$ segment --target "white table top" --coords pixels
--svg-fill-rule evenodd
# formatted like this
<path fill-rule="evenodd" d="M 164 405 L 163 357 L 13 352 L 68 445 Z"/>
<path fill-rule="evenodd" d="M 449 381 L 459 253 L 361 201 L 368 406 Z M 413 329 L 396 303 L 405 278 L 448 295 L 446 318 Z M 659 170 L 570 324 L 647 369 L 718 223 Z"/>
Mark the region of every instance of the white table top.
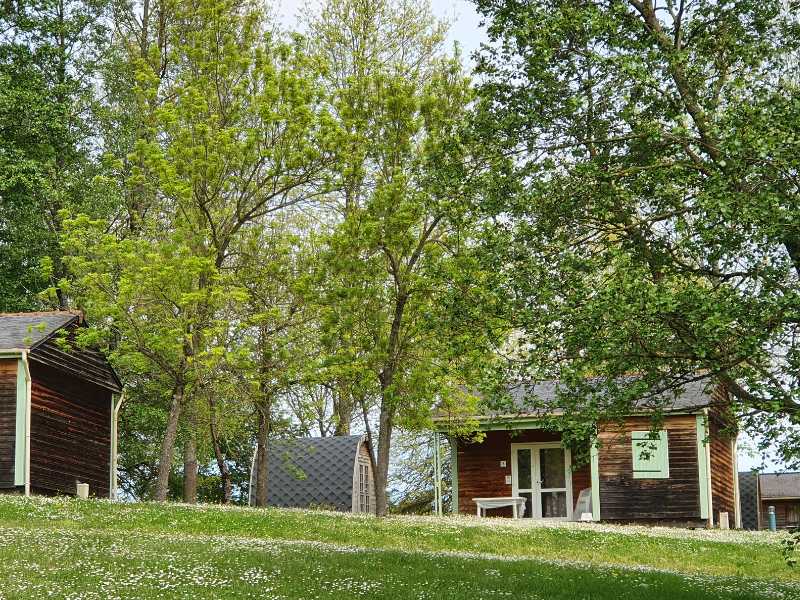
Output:
<path fill-rule="evenodd" d="M 473 498 L 472 500 L 477 504 L 481 504 L 497 506 L 506 506 L 514 504 L 523 504 L 527 501 L 524 497 L 493 497 Z"/>

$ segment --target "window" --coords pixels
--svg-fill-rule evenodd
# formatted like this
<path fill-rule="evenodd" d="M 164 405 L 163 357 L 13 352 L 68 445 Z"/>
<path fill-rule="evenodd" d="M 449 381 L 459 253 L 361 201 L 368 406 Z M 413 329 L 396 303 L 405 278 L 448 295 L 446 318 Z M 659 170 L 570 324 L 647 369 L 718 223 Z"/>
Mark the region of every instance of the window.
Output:
<path fill-rule="evenodd" d="M 369 476 L 369 465 L 359 461 L 359 512 L 365 513 L 370 512 Z"/>
<path fill-rule="evenodd" d="M 665 429 L 655 433 L 648 431 L 635 431 L 631 432 L 632 442 L 633 474 L 634 479 L 659 478 L 669 478 L 668 438 Z"/>
<path fill-rule="evenodd" d="M 793 504 L 786 507 L 786 517 L 787 525 L 796 527 L 796 526 L 800 525 L 800 504 Z"/>

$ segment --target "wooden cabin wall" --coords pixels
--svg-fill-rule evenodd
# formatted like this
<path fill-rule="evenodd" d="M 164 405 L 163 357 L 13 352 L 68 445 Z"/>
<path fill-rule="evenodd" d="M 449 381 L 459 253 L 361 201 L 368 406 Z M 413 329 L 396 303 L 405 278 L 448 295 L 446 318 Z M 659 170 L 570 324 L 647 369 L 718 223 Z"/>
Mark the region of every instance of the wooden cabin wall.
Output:
<path fill-rule="evenodd" d="M 700 521 L 700 509 L 698 460 L 695 416 L 666 416 L 663 427 L 668 433 L 669 479 L 634 479 L 631 432 L 651 429 L 651 420 L 647 417 L 632 417 L 625 419 L 623 424 L 615 423 L 600 424 L 599 439 L 601 443 L 599 454 L 600 511 L 602 520 L 622 521 L 645 520 L 680 521 Z"/>
<path fill-rule="evenodd" d="M 56 335 L 35 348 L 31 353 L 32 360 L 78 377 L 83 381 L 92 383 L 105 388 L 118 389 L 118 381 L 108 362 L 100 352 L 87 348 L 79 347 L 76 342 L 76 336 L 80 327 L 76 324 L 61 332 L 64 336 Z"/>
<path fill-rule="evenodd" d="M 353 502 L 354 512 L 360 512 L 359 505 L 360 493 L 358 475 L 360 466 L 365 466 L 368 471 L 368 488 L 369 508 L 368 513 L 375 513 L 376 507 L 374 476 L 372 469 L 368 446 L 366 443 L 362 443 L 359 448 L 359 453 L 357 457 L 356 478 L 354 479 L 353 494 Z"/>
<path fill-rule="evenodd" d="M 715 525 L 719 524 L 719 512 L 729 512 L 729 524 L 733 526 L 735 522 L 735 497 L 734 492 L 735 482 L 734 475 L 735 461 L 730 434 L 724 430 L 724 424 L 712 413 L 709 420 L 712 505 Z"/>
<path fill-rule="evenodd" d="M 779 529 L 800 525 L 800 499 L 775 500 L 763 499 L 761 503 L 761 528 L 766 530 L 769 526 L 769 521 L 768 510 L 769 506 L 774 506 L 776 515 L 776 524 Z"/>
<path fill-rule="evenodd" d="M 109 497 L 111 392 L 88 382 L 82 381 L 69 373 L 31 361 L 32 385 L 31 414 L 31 487 L 37 493 L 62 493 L 75 494 L 76 481 L 89 484 L 90 494 L 99 497 Z"/>
<path fill-rule="evenodd" d="M 458 512 L 462 514 L 476 514 L 476 505 L 471 499 L 477 497 L 507 497 L 512 495 L 512 484 L 505 484 L 505 477 L 512 475 L 511 462 L 511 443 L 557 442 L 561 440 L 560 434 L 542 430 L 523 430 L 505 431 L 487 431 L 482 442 L 478 443 L 459 440 L 457 446 L 458 478 Z M 577 501 L 580 490 L 592 486 L 589 465 L 582 465 L 572 474 L 573 503 Z M 488 514 L 492 516 L 512 516 L 511 508 L 491 510 Z M 506 467 L 500 467 L 500 461 L 506 461 Z"/>
<path fill-rule="evenodd" d="M 0 359 L 0 488 L 14 487 L 15 473 L 16 402 L 17 398 L 17 381 L 18 359 Z"/>
<path fill-rule="evenodd" d="M 719 525 L 719 512 L 728 512 L 730 525 L 734 527 L 736 506 L 735 497 L 735 474 L 736 462 L 732 442 L 736 429 L 735 423 L 731 423 L 731 417 L 727 416 L 726 409 L 731 402 L 724 386 L 719 385 L 711 393 L 712 403 L 708 412 L 709 446 L 713 521 L 715 525 Z"/>

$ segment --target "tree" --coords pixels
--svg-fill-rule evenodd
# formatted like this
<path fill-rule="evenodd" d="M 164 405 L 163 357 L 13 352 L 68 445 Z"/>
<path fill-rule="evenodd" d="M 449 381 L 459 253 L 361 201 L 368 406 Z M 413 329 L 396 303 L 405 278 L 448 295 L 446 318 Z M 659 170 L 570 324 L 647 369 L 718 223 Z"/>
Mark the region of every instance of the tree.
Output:
<path fill-rule="evenodd" d="M 83 0 L 43 0 L 38 2 L 3 3 L 0 9 L 0 246 L 3 250 L 0 265 L 0 310 L 29 310 L 42 304 L 37 294 L 49 286 L 55 291 L 54 303 L 64 309 L 68 301 L 54 284 L 64 275 L 59 244 L 62 209 L 80 210 L 98 218 L 114 211 L 115 199 L 93 184 L 93 177 L 101 171 L 93 156 L 97 149 L 97 139 L 94 135 L 97 103 L 93 77 L 99 55 L 108 44 L 109 35 L 105 26 L 106 2 L 87 2 Z"/>
<path fill-rule="evenodd" d="M 231 249 L 246 228 L 296 204 L 306 202 L 325 189 L 324 170 L 328 160 L 328 120 L 322 106 L 315 65 L 305 53 L 300 38 L 285 43 L 267 31 L 263 9 L 253 2 L 202 0 L 182 8 L 177 20 L 182 35 L 175 47 L 176 77 L 164 90 L 166 101 L 159 107 L 157 126 L 163 142 L 159 188 L 185 222 L 196 255 L 209 258 L 215 269 L 228 268 Z M 206 339 L 201 326 L 193 332 L 193 353 L 203 352 Z M 203 320 L 210 326 L 214 312 L 205 310 Z M 198 288 L 205 289 L 208 279 L 201 277 Z"/>
<path fill-rule="evenodd" d="M 131 380 L 138 376 L 162 381 L 158 388 L 169 392 L 169 411 L 163 436 L 153 498 L 162 501 L 166 499 L 181 411 L 197 377 L 196 364 L 198 357 L 191 344 L 196 327 L 202 326 L 205 312 L 212 303 L 218 306 L 225 296 L 210 259 L 197 256 L 185 241 L 185 232 L 178 230 L 172 232 L 150 231 L 151 235 L 121 240 L 106 230 L 106 223 L 81 216 L 65 221 L 65 260 L 73 280 L 61 284 L 77 305 L 95 318 L 95 328 L 84 333 L 84 343 L 89 343 L 95 337 L 111 348 L 110 357 L 114 365 Z M 208 278 L 206 288 L 201 290 L 198 285 L 202 275 Z"/>
<path fill-rule="evenodd" d="M 250 229 L 236 246 L 235 277 L 246 294 L 237 312 L 240 323 L 237 346 L 247 348 L 248 356 L 243 374 L 251 384 L 256 434 L 255 478 L 255 506 L 267 506 L 269 438 L 272 432 L 274 414 L 281 398 L 302 382 L 313 346 L 310 340 L 314 338 L 316 331 L 309 328 L 308 294 L 311 265 L 316 256 L 303 220 L 296 214 L 271 219 L 269 223 Z M 309 399 L 303 396 L 299 401 L 300 406 L 308 405 Z"/>
<path fill-rule="evenodd" d="M 434 459 L 435 445 L 431 433 L 404 432 L 397 436 L 395 443 L 395 456 L 390 476 L 390 486 L 392 498 L 393 510 L 402 514 L 433 514 L 435 508 L 435 496 L 436 476 Z M 449 448 L 439 447 L 442 482 L 451 481 L 452 474 Z M 450 513 L 451 494 L 443 488 L 443 513 Z"/>
<path fill-rule="evenodd" d="M 470 201 L 474 192 L 467 149 L 458 129 L 471 95 L 457 58 L 446 58 L 441 51 L 444 27 L 431 16 L 430 7 L 425 2 L 359 2 L 331 0 L 309 24 L 315 48 L 332 65 L 327 78 L 334 110 L 342 130 L 335 181 L 340 220 L 328 243 L 324 289 L 321 295 L 322 341 L 326 349 L 320 368 L 336 377 L 337 387 L 347 389 L 361 413 L 372 446 L 377 515 L 387 514 L 387 485 L 392 434 L 399 423 L 414 429 L 425 423 L 436 400 L 450 396 L 469 369 L 485 357 L 488 337 L 464 335 L 458 309 L 470 302 L 482 279 L 470 257 Z M 373 407 L 377 415 L 377 436 L 370 418 Z"/>
<path fill-rule="evenodd" d="M 309 59 L 300 37 L 285 38 L 271 31 L 262 6 L 245 0 L 202 0 L 180 4 L 144 2 L 141 6 L 119 6 L 115 13 L 120 36 L 116 52 L 106 63 L 106 85 L 114 101 L 107 106 L 108 129 L 115 130 L 109 158 L 114 182 L 124 200 L 125 211 L 106 227 L 121 244 L 127 239 L 140 250 L 150 243 L 155 253 L 174 247 L 189 265 L 176 281 L 188 306 L 169 296 L 179 313 L 189 312 L 174 358 L 180 366 L 163 440 L 155 498 L 165 500 L 176 439 L 184 444 L 184 500 L 193 502 L 197 495 L 198 431 L 205 419 L 213 453 L 220 470 L 221 497 L 227 502 L 231 492 L 224 442 L 226 427 L 234 422 L 220 417 L 222 406 L 215 393 L 226 386 L 213 373 L 218 366 L 229 370 L 232 364 L 218 361 L 231 337 L 226 320 L 238 294 L 247 294 L 230 274 L 235 268 L 232 249 L 240 247 L 241 240 L 287 208 L 307 202 L 324 191 L 330 121 L 321 105 L 322 94 L 317 81 L 318 65 Z M 118 291 L 112 286 L 104 294 L 104 309 L 130 334 L 124 318 L 130 299 L 120 296 L 116 305 L 110 295 Z M 157 294 L 151 304 L 143 302 L 140 310 L 163 310 Z M 84 279 L 91 275 L 91 264 L 76 262 Z M 117 265 L 113 277 L 128 276 L 125 264 Z M 81 300 L 97 305 L 91 292 Z M 98 261 L 99 274 L 105 273 L 102 260 Z M 86 250 L 77 246 L 76 259 Z M 136 355 L 143 347 L 127 348 Z M 184 277 L 196 277 L 192 286 Z M 224 296 L 231 304 L 217 301 Z M 182 434 L 176 434 L 182 419 Z"/>
<path fill-rule="evenodd" d="M 166 97 L 162 89 L 174 79 L 178 66 L 173 48 L 180 30 L 177 25 L 178 12 L 175 3 L 168 0 L 111 2 L 110 18 L 113 23 L 114 39 L 98 66 L 97 72 L 102 88 L 103 98 L 97 121 L 97 133 L 103 141 L 104 184 L 106 188 L 120 199 L 117 212 L 109 217 L 109 225 L 119 236 L 136 235 L 145 222 L 151 210 L 158 211 L 161 206 L 158 195 L 158 176 L 149 167 L 149 156 L 158 136 L 158 110 Z"/>
<path fill-rule="evenodd" d="M 522 330 L 517 373 L 560 376 L 570 388 L 561 401 L 569 416 L 583 423 L 629 411 L 636 400 L 657 390 L 676 391 L 685 383 L 705 375 L 724 385 L 746 427 L 780 441 L 784 460 L 799 460 L 797 428 L 775 427 L 778 422 L 800 423 L 800 375 L 800 189 L 797 178 L 800 105 L 791 60 L 800 42 L 800 31 L 778 0 L 753 2 L 691 2 L 682 0 L 546 1 L 515 3 L 479 0 L 475 3 L 488 20 L 491 44 L 480 53 L 481 98 L 476 117 L 477 131 L 513 164 L 512 176 L 496 178 L 497 193 L 484 205 L 495 226 L 486 249 L 505 272 L 517 303 L 517 326 Z M 604 381 L 602 394 L 592 395 L 585 378 L 594 374 Z M 641 375 L 624 386 L 618 376 L 632 373 Z"/>

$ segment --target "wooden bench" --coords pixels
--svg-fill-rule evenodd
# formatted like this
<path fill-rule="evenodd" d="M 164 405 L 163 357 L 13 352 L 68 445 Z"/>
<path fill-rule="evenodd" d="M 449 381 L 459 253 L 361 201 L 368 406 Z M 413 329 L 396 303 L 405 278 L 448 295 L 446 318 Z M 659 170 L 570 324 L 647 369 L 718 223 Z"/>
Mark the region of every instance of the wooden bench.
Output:
<path fill-rule="evenodd" d="M 481 517 L 486 515 L 486 510 L 495 508 L 512 507 L 513 516 L 515 519 L 524 516 L 526 504 L 526 499 L 522 497 L 509 497 L 475 498 L 471 499 L 477 504 L 477 516 Z"/>

